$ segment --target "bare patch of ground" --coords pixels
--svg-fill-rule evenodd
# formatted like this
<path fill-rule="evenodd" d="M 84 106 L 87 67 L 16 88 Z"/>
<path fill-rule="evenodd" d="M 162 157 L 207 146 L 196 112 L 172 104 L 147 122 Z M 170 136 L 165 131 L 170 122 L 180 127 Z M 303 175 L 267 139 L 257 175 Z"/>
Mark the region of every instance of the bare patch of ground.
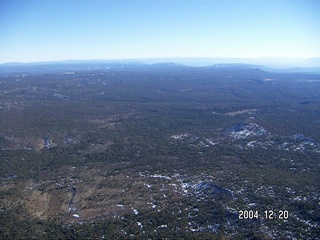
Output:
<path fill-rule="evenodd" d="M 242 114 L 253 114 L 258 110 L 256 109 L 246 109 L 244 110 L 243 110 L 231 112 L 226 113 L 225 115 L 230 116 L 234 116 Z"/>
<path fill-rule="evenodd" d="M 177 188 L 178 182 L 172 183 L 170 178 L 163 178 L 156 175 L 142 175 L 125 170 L 120 172 L 114 170 L 110 175 L 110 166 L 89 169 L 84 167 L 78 168 L 69 167 L 43 176 L 35 182 L 33 180 L 24 186 L 23 200 L 28 210 L 35 218 L 46 219 L 53 217 L 61 220 L 66 223 L 81 221 L 89 221 L 98 218 L 120 218 L 125 214 L 132 213 L 137 214 L 141 211 L 161 211 L 171 204 L 182 199 L 183 195 Z"/>

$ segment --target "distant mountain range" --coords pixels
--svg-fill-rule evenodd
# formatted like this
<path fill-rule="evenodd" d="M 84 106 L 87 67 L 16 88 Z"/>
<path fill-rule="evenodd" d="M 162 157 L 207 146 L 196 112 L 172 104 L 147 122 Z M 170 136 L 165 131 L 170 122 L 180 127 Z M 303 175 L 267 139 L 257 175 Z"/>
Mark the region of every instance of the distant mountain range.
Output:
<path fill-rule="evenodd" d="M 108 69 L 112 68 L 121 69 L 143 68 L 154 67 L 158 68 L 165 67 L 195 67 L 218 68 L 247 69 L 259 69 L 271 72 L 301 72 L 320 73 L 320 58 L 298 59 L 276 58 L 258 58 L 254 59 L 244 58 L 155 58 L 149 59 L 131 59 L 109 60 L 73 60 L 61 61 L 39 62 L 24 63 L 14 62 L 0 64 L 0 73 L 11 72 L 36 71 L 54 70 L 52 71 L 65 70 L 75 70 L 98 69 Z"/>
<path fill-rule="evenodd" d="M 267 67 L 278 68 L 316 68 L 316 67 L 320 68 L 320 57 L 318 58 L 299 59 L 295 58 L 167 58 L 145 59 L 138 59 L 138 61 L 151 64 L 153 63 L 166 62 L 172 62 L 190 66 L 205 66 L 217 64 L 241 64 L 262 65 Z"/>

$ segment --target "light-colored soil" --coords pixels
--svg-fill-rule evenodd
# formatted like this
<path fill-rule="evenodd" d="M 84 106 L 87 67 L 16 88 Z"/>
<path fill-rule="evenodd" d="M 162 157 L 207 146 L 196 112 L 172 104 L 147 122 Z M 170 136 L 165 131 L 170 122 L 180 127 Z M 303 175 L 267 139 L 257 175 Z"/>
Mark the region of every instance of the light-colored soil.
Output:
<path fill-rule="evenodd" d="M 125 214 L 143 211 L 160 211 L 165 208 L 169 203 L 181 200 L 182 196 L 180 192 L 167 179 L 140 175 L 126 170 L 119 172 L 113 170 L 112 175 L 105 175 L 110 171 L 110 167 L 98 168 L 93 168 L 89 169 L 85 167 L 77 168 L 70 166 L 43 175 L 34 183 L 32 179 L 20 185 L 22 193 L 21 199 L 24 203 L 29 213 L 38 218 L 45 220 L 51 218 L 59 219 L 66 223 L 70 223 L 83 220 L 88 221 L 98 218 L 120 218 Z M 71 203 L 72 193 L 72 188 L 76 187 L 76 193 Z"/>

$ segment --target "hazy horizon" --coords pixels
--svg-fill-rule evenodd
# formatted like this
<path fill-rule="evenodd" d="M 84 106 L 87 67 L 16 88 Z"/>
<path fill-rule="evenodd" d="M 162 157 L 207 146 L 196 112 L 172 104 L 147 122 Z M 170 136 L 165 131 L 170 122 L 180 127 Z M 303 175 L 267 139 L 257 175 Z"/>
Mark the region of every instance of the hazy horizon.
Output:
<path fill-rule="evenodd" d="M 0 66 L 10 66 L 29 65 L 64 64 L 69 64 L 98 63 L 96 64 L 103 63 L 111 64 L 126 63 L 152 64 L 165 63 L 170 63 L 181 64 L 186 66 L 190 66 L 197 67 L 206 66 L 218 64 L 245 64 L 261 66 L 275 68 L 320 68 L 320 57 L 314 58 L 305 58 L 301 59 L 295 58 L 232 58 L 212 58 L 194 57 L 190 58 L 184 57 L 177 57 L 173 58 L 142 58 L 120 59 L 70 59 L 62 60 L 46 61 L 24 62 L 10 62 L 0 63 Z"/>
<path fill-rule="evenodd" d="M 319 57 L 320 49 L 320 17 L 318 13 L 320 2 L 312 0 L 306 1 L 273 0 L 267 1 L 237 1 L 233 0 L 225 1 L 143 1 L 54 1 L 50 0 L 38 2 L 33 0 L 19 1 L 11 1 L 5 0 L 0 2 L 0 28 L 2 35 L 0 42 L 0 63 L 15 62 L 32 62 L 105 59 L 110 60 L 165 58 L 211 58 L 258 59 L 271 58 L 304 59 Z"/>

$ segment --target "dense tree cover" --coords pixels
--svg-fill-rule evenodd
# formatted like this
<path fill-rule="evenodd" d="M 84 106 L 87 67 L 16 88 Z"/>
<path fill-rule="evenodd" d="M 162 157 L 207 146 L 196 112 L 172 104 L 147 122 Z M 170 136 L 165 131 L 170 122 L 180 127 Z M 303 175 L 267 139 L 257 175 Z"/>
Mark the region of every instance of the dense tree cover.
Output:
<path fill-rule="evenodd" d="M 126 69 L 77 71 L 70 75 L 59 72 L 52 73 L 14 74 L 1 75 L 0 106 L 0 176 L 1 180 L 0 199 L 0 238 L 18 239 L 23 238 L 66 238 L 70 239 L 89 238 L 129 238 L 131 233 L 134 238 L 163 238 L 169 236 L 173 238 L 208 239 L 230 237 L 250 239 L 269 239 L 273 230 L 277 237 L 298 237 L 310 238 L 319 235 L 320 214 L 319 209 L 319 177 L 320 109 L 319 82 L 320 76 L 311 74 L 289 74 L 269 73 L 256 69 L 228 69 L 173 67 L 143 67 Z M 222 198 L 202 199 L 190 194 L 181 203 L 181 209 L 190 209 L 179 215 L 174 192 L 167 193 L 166 207 L 159 212 L 145 209 L 138 214 L 126 213 L 119 219 L 103 216 L 84 221 L 68 223 L 65 215 L 61 214 L 46 219 L 35 217 L 24 202 L 35 189 L 43 193 L 63 188 L 66 193 L 69 186 L 50 187 L 49 179 L 57 185 L 61 179 L 75 179 L 88 183 L 97 176 L 85 177 L 80 173 L 98 168 L 105 179 L 128 171 L 135 176 L 144 173 L 171 176 L 178 174 L 189 177 L 188 183 L 203 181 L 208 176 L 221 186 L 233 192 L 236 197 L 231 201 Z M 268 221 L 264 219 L 239 221 L 236 211 L 249 208 L 257 209 L 261 212 L 271 209 L 290 211 L 289 221 Z M 230 137 L 230 127 L 243 122 L 253 122 L 264 128 L 267 133 L 238 139 Z M 113 186 L 109 182 L 98 185 L 96 189 L 107 189 Z M 68 168 L 80 168 L 79 172 L 71 176 Z M 104 196 L 89 196 L 88 201 L 97 201 Z M 127 191 L 135 191 L 135 183 L 129 183 Z M 306 140 L 293 138 L 294 134 L 303 134 Z M 158 202 L 164 194 L 159 190 Z M 35 183 L 34 189 L 28 185 Z M 141 190 L 141 195 L 149 193 Z M 252 141 L 258 144 L 251 147 Z M 137 223 L 143 224 L 143 229 Z"/>

